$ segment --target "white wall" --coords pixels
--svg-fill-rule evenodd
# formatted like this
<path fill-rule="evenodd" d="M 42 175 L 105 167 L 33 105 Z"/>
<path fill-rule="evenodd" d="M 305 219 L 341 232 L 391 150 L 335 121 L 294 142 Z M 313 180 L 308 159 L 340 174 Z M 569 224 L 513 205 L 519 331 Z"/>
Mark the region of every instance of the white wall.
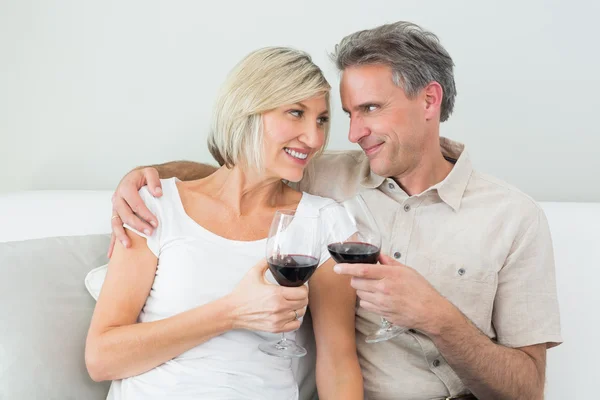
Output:
<path fill-rule="evenodd" d="M 540 200 L 600 201 L 600 188 L 594 184 L 600 171 L 600 157 L 595 157 L 600 141 L 595 114 L 598 108 L 600 58 L 597 51 L 599 4 L 592 1 L 432 1 L 422 2 L 353 0 L 323 1 L 305 0 L 297 2 L 273 0 L 203 2 L 195 0 L 170 1 L 0 0 L 0 191 L 53 188 L 112 189 L 126 170 L 138 165 L 180 159 L 211 161 L 205 142 L 212 100 L 227 71 L 250 50 L 267 45 L 290 45 L 309 51 L 336 88 L 337 75 L 326 55 L 339 39 L 350 32 L 401 19 L 414 21 L 436 32 L 455 60 L 458 95 L 455 114 L 442 128 L 442 134 L 467 143 L 477 168 L 511 182 Z M 351 148 L 346 139 L 347 119 L 339 110 L 339 98 L 335 95 L 331 148 Z"/>

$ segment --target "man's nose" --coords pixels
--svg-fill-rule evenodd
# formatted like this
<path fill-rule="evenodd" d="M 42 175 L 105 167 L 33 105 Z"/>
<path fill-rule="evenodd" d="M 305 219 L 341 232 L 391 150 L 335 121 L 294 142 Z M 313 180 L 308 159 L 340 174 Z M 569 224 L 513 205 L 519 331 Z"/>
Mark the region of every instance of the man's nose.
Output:
<path fill-rule="evenodd" d="M 366 125 L 365 125 L 363 120 L 359 117 L 355 117 L 350 119 L 350 127 L 348 137 L 349 141 L 353 143 L 357 143 L 364 137 L 369 135 L 370 131 Z"/>

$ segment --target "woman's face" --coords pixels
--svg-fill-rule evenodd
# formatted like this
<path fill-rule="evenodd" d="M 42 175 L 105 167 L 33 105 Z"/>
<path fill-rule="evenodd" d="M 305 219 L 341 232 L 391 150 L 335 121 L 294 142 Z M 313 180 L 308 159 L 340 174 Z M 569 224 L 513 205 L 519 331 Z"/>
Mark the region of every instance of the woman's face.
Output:
<path fill-rule="evenodd" d="M 325 95 L 320 95 L 292 104 L 282 106 L 263 114 L 264 138 L 264 165 L 267 175 L 294 182 L 302 179 L 304 169 L 314 154 L 322 148 L 325 140 L 325 128 L 329 121 L 329 117 Z"/>

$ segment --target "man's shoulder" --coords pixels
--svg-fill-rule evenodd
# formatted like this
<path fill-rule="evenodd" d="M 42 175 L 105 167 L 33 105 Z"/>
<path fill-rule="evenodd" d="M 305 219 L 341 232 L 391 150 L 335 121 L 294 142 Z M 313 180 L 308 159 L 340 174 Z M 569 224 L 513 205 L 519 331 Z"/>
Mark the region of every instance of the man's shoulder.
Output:
<path fill-rule="evenodd" d="M 483 194 L 485 198 L 491 203 L 490 206 L 500 206 L 515 217 L 528 218 L 536 218 L 543 212 L 541 206 L 529 195 L 525 193 L 517 187 L 491 175 L 474 170 L 472 173 L 465 196 L 478 196 Z"/>

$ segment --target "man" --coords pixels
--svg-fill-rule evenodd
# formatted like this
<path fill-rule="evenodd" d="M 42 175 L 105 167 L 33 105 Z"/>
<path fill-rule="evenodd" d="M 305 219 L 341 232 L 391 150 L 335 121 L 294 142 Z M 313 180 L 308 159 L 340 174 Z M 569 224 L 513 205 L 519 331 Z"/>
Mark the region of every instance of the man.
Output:
<path fill-rule="evenodd" d="M 357 344 L 367 399 L 542 399 L 544 390 L 546 350 L 561 342 L 552 245 L 547 222 L 541 208 L 531 199 L 508 184 L 474 171 L 464 145 L 439 137 L 439 127 L 452 113 L 456 92 L 453 74 L 453 61 L 434 35 L 409 22 L 399 22 L 348 35 L 336 47 L 334 59 L 341 72 L 340 90 L 343 108 L 350 118 L 349 141 L 359 144 L 363 151 L 327 153 L 309 167 L 299 189 L 340 200 L 361 191 L 382 230 L 382 256 L 378 265 L 339 264 L 336 272 L 350 275 L 361 304 L 356 313 Z M 133 215 L 128 203 L 143 220 L 156 221 L 137 196 L 137 190 L 147 182 L 152 189 L 159 187 L 157 170 L 150 168 L 131 172 L 121 183 L 115 197 L 113 226 L 119 239 L 128 243 L 120 228 L 123 221 L 143 230 L 153 228 Z M 411 328 L 406 333 L 379 344 L 365 344 L 364 337 L 378 328 L 381 315 L 397 326 Z M 158 169 L 162 178 L 176 175 L 183 179 L 193 179 L 206 175 L 197 164 L 172 163 Z"/>

